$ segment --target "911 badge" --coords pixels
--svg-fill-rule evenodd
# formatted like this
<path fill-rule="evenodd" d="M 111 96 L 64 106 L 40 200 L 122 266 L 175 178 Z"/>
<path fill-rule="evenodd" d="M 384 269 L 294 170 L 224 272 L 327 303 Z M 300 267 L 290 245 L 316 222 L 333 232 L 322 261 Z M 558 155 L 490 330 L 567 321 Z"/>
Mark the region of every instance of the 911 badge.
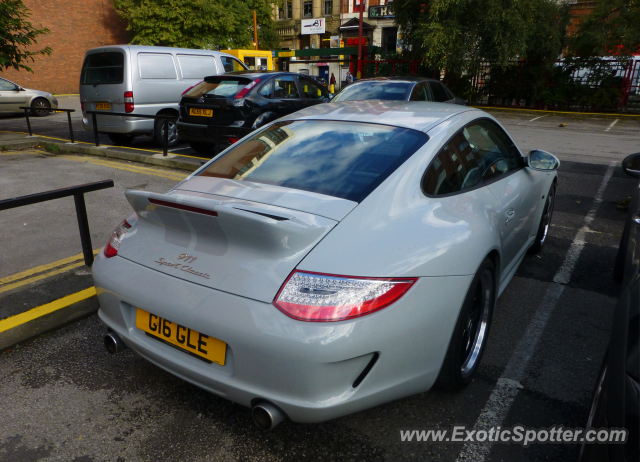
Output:
<path fill-rule="evenodd" d="M 196 257 L 183 253 L 178 255 L 177 259 L 182 261 L 174 263 L 170 262 L 161 257 L 154 262 L 158 263 L 161 267 L 165 266 L 169 267 L 195 275 L 203 278 L 210 279 L 210 275 L 208 273 L 204 273 L 196 271 L 190 264 L 197 260 L 197 257 Z"/>

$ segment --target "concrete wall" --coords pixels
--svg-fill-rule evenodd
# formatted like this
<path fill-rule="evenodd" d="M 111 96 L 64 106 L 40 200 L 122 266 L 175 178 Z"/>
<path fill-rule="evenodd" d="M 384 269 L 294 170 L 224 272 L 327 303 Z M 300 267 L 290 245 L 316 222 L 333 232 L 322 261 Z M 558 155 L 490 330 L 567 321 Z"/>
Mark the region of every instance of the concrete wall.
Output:
<path fill-rule="evenodd" d="M 13 81 L 25 87 L 54 92 L 58 94 L 78 93 L 80 72 L 85 52 L 89 49 L 100 46 L 128 43 L 125 21 L 113 9 L 112 0 L 22 0 L 26 7 L 31 10 L 30 22 L 37 28 L 41 26 L 50 30 L 49 34 L 40 37 L 34 49 L 39 49 L 49 46 L 54 50 L 51 56 L 35 56 L 35 62 L 26 64 L 34 70 L 33 75 L 25 70 L 17 71 L 13 69 L 0 72 L 0 76 Z"/>

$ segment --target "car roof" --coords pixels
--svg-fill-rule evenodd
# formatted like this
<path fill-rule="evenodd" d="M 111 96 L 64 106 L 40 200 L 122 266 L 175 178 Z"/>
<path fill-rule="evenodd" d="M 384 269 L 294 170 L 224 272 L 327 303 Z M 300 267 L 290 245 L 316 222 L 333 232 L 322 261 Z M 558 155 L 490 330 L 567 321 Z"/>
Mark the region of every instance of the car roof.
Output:
<path fill-rule="evenodd" d="M 349 101 L 326 104 L 321 104 L 305 109 L 284 117 L 278 120 L 326 120 L 359 122 L 381 124 L 407 128 L 426 132 L 444 120 L 461 113 L 471 111 L 483 112 L 477 109 L 466 106 L 442 103 L 428 102 L 396 101 L 380 100 L 365 100 L 361 101 Z"/>

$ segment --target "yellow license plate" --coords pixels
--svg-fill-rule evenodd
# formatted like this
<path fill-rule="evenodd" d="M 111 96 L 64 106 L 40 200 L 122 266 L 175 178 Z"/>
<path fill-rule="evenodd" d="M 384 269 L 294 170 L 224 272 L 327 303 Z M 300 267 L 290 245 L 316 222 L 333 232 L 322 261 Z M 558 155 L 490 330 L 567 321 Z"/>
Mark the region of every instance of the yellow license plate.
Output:
<path fill-rule="evenodd" d="M 226 343 L 222 341 L 200 333 L 196 331 L 159 317 L 137 307 L 136 320 L 136 326 L 151 336 L 196 356 L 209 362 L 214 362 L 221 365 L 225 365 Z"/>
<path fill-rule="evenodd" d="M 192 116 L 196 116 L 211 117 L 213 116 L 213 110 L 209 109 L 194 108 L 190 108 L 190 112 L 188 113 Z"/>
<path fill-rule="evenodd" d="M 95 109 L 98 110 L 110 110 L 110 103 L 95 103 Z"/>

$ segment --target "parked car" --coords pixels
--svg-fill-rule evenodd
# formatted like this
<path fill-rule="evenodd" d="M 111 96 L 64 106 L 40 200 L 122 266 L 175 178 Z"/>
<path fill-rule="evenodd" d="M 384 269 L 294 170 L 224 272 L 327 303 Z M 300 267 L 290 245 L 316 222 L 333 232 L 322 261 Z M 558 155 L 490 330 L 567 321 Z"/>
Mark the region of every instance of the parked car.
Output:
<path fill-rule="evenodd" d="M 640 185 L 636 185 L 633 191 L 626 222 L 614 269 L 614 277 L 622 282 L 622 289 L 614 315 L 610 341 L 597 382 L 585 430 L 604 428 L 625 428 L 628 432 L 628 441 L 624 444 L 600 444 L 583 442 L 580 451 L 579 462 L 635 462 L 640 460 L 640 275 Z M 640 178 L 640 153 L 626 157 L 623 162 L 623 170 L 632 177 Z"/>
<path fill-rule="evenodd" d="M 337 102 L 378 99 L 385 100 L 416 101 L 429 101 L 465 105 L 465 101 L 457 97 L 441 82 L 437 80 L 418 77 L 380 77 L 376 78 L 366 79 L 356 81 L 336 94 L 332 101 Z"/>
<path fill-rule="evenodd" d="M 36 116 L 41 117 L 45 116 L 51 113 L 48 109 L 58 109 L 58 100 L 50 93 L 42 91 L 24 88 L 17 84 L 5 78 L 0 78 L 0 113 L 24 113 L 24 109 L 18 109 L 21 107 L 31 107 L 31 113 Z"/>
<path fill-rule="evenodd" d="M 331 96 L 327 88 L 308 76 L 287 72 L 269 72 L 241 71 L 228 73 L 223 76 L 211 76 L 184 94 L 180 102 L 180 116 L 177 125 L 181 138 L 188 141 L 193 149 L 204 154 L 212 154 L 217 143 L 218 151 L 224 149 L 252 130 L 260 127 L 278 118 L 313 105 L 329 101 Z M 238 128 L 245 130 L 234 130 Z"/>
<path fill-rule="evenodd" d="M 86 130 L 93 130 L 92 118 L 86 110 L 110 112 L 133 113 L 145 115 L 178 115 L 180 96 L 186 90 L 202 81 L 205 76 L 247 69 L 243 63 L 231 55 L 214 51 L 149 46 L 120 45 L 95 48 L 87 51 L 82 68 L 80 80 L 80 96 L 83 114 L 83 125 Z M 115 144 L 128 144 L 137 135 L 151 135 L 159 146 L 164 145 L 164 125 L 162 120 L 97 115 L 98 132 L 107 134 Z M 179 143 L 175 122 L 169 122 L 169 147 Z"/>
<path fill-rule="evenodd" d="M 466 107 L 423 102 L 368 101 L 318 105 L 279 119 L 243 138 L 165 194 L 130 190 L 125 193 L 135 212 L 118 226 L 91 269 L 100 304 L 99 316 L 110 329 L 104 343 L 111 353 L 128 347 L 160 367 L 215 394 L 252 408 L 255 422 L 265 431 L 287 416 L 295 422 L 321 422 L 427 390 L 436 382 L 455 391 L 467 385 L 476 374 L 488 337 L 495 301 L 510 281 L 528 250 L 539 250 L 545 242 L 553 210 L 559 161 L 550 154 L 537 150 L 524 157 L 502 127 L 489 113 Z"/>

